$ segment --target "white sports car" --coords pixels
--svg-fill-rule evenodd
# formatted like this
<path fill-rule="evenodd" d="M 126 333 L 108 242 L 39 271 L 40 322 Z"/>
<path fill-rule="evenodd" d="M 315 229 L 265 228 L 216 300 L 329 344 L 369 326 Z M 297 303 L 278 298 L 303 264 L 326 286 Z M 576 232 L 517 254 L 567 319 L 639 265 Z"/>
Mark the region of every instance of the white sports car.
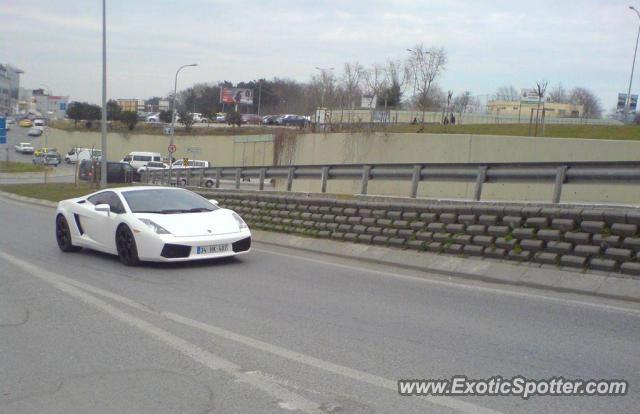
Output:
<path fill-rule="evenodd" d="M 141 261 L 154 261 L 173 262 L 226 257 L 248 252 L 251 245 L 251 234 L 247 225 L 237 213 L 218 206 L 216 200 L 209 200 L 187 189 L 153 186 L 138 186 L 107 189 L 84 196 L 59 202 L 56 215 L 56 239 L 61 250 L 65 252 L 77 251 L 84 247 L 112 254 L 117 254 L 123 264 L 131 266 L 136 265 Z"/>

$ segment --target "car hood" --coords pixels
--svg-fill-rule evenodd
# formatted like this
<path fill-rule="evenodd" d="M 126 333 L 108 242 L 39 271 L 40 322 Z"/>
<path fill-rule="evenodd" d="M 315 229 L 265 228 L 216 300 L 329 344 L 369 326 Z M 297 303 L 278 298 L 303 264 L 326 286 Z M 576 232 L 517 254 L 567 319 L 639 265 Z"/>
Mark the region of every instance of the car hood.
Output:
<path fill-rule="evenodd" d="M 175 236 L 180 237 L 189 237 L 219 235 L 238 232 L 240 231 L 239 225 L 232 215 L 232 210 L 219 209 L 211 212 L 193 213 L 169 214 L 133 213 L 138 218 L 146 218 L 151 220 L 165 229 Z"/>

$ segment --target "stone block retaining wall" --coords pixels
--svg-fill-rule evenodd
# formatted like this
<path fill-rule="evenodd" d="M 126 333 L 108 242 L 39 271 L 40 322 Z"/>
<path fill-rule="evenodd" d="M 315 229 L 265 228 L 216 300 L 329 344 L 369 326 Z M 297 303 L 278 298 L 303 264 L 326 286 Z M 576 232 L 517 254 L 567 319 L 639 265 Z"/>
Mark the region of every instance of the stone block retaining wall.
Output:
<path fill-rule="evenodd" d="M 517 261 L 528 261 L 559 266 L 640 275 L 640 210 L 632 208 L 600 208 L 572 206 L 555 207 L 527 204 L 498 204 L 463 202 L 414 201 L 408 202 L 397 199 L 370 201 L 363 198 L 345 199 L 333 197 L 318 197 L 306 194 L 282 194 L 232 191 L 212 191 L 202 195 L 218 200 L 221 206 L 232 209 L 239 213 L 252 228 L 322 238 L 463 256 L 475 256 Z"/>

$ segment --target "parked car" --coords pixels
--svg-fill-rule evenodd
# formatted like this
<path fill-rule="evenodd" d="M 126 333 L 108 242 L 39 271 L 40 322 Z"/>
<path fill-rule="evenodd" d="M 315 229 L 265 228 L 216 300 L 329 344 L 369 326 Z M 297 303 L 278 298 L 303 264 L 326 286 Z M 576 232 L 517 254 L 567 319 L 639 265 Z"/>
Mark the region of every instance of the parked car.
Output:
<path fill-rule="evenodd" d="M 42 119 L 37 119 L 33 120 L 33 126 L 36 127 L 44 127 L 45 125 L 45 121 Z"/>
<path fill-rule="evenodd" d="M 34 156 L 39 157 L 37 156 L 41 156 L 49 152 L 57 152 L 57 149 L 55 148 L 39 148 L 34 151 Z"/>
<path fill-rule="evenodd" d="M 150 162 L 145 166 L 139 168 L 137 172 L 141 173 L 145 171 L 162 170 L 169 168 L 169 166 L 163 162 L 157 162 L 153 161 L 155 162 Z"/>
<path fill-rule="evenodd" d="M 274 125 L 277 118 L 279 118 L 279 115 L 267 115 L 262 118 L 262 124 L 269 125 Z"/>
<path fill-rule="evenodd" d="M 136 169 L 129 164 L 124 162 L 107 162 L 107 181 L 111 183 L 127 183 L 140 181 L 140 175 L 136 170 Z M 88 160 L 82 160 L 79 166 L 79 179 L 91 181 L 100 169 L 101 167 L 101 162 Z"/>
<path fill-rule="evenodd" d="M 15 151 L 24 154 L 33 154 L 35 150 L 31 143 L 26 142 L 22 142 L 17 144 L 14 146 Z"/>
<path fill-rule="evenodd" d="M 29 128 L 32 127 L 33 124 L 31 120 L 25 118 L 25 119 L 20 120 L 18 125 L 21 127 Z"/>
<path fill-rule="evenodd" d="M 255 125 L 260 124 L 262 120 L 260 116 L 255 114 L 243 114 L 241 115 L 242 123 L 245 124 L 250 124 Z"/>
<path fill-rule="evenodd" d="M 157 114 L 153 114 L 146 117 L 145 122 L 150 123 L 158 123 L 160 122 L 160 118 L 159 113 L 155 113 Z"/>
<path fill-rule="evenodd" d="M 287 126 L 296 126 L 301 127 L 307 125 L 308 121 L 305 116 L 295 115 L 286 115 L 284 116 L 278 120 L 278 124 L 280 125 Z"/>
<path fill-rule="evenodd" d="M 217 113 L 215 116 L 215 122 L 218 123 L 226 123 L 226 114 L 224 113 Z"/>
<path fill-rule="evenodd" d="M 33 157 L 32 161 L 34 165 L 52 165 L 57 167 L 61 162 L 61 155 L 57 152 L 53 151 L 49 152 Z"/>
<path fill-rule="evenodd" d="M 43 129 L 42 129 L 38 127 L 31 127 L 28 132 L 28 136 L 37 137 L 43 134 Z"/>
<path fill-rule="evenodd" d="M 101 160 L 102 156 L 102 152 L 100 149 L 86 148 L 74 148 L 67 153 L 64 158 L 67 164 L 72 164 L 84 160 L 90 160 L 92 159 Z"/>
<path fill-rule="evenodd" d="M 144 167 L 150 162 L 162 162 L 162 157 L 160 153 L 152 152 L 131 152 L 122 159 L 121 162 L 128 163 L 137 171 L 140 167 Z"/>

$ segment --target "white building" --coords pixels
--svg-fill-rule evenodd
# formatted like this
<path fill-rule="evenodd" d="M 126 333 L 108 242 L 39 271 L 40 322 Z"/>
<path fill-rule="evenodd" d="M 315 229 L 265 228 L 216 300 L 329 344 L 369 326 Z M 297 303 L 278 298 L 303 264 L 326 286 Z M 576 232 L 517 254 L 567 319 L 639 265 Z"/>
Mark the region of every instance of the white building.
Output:
<path fill-rule="evenodd" d="M 41 89 L 37 89 L 32 92 L 31 102 L 35 105 L 35 111 L 42 116 L 51 119 L 62 119 L 65 117 L 69 100 L 69 96 L 48 95 Z"/>
<path fill-rule="evenodd" d="M 161 111 L 169 111 L 170 107 L 170 100 L 166 99 L 160 99 L 158 103 L 158 110 Z"/>

